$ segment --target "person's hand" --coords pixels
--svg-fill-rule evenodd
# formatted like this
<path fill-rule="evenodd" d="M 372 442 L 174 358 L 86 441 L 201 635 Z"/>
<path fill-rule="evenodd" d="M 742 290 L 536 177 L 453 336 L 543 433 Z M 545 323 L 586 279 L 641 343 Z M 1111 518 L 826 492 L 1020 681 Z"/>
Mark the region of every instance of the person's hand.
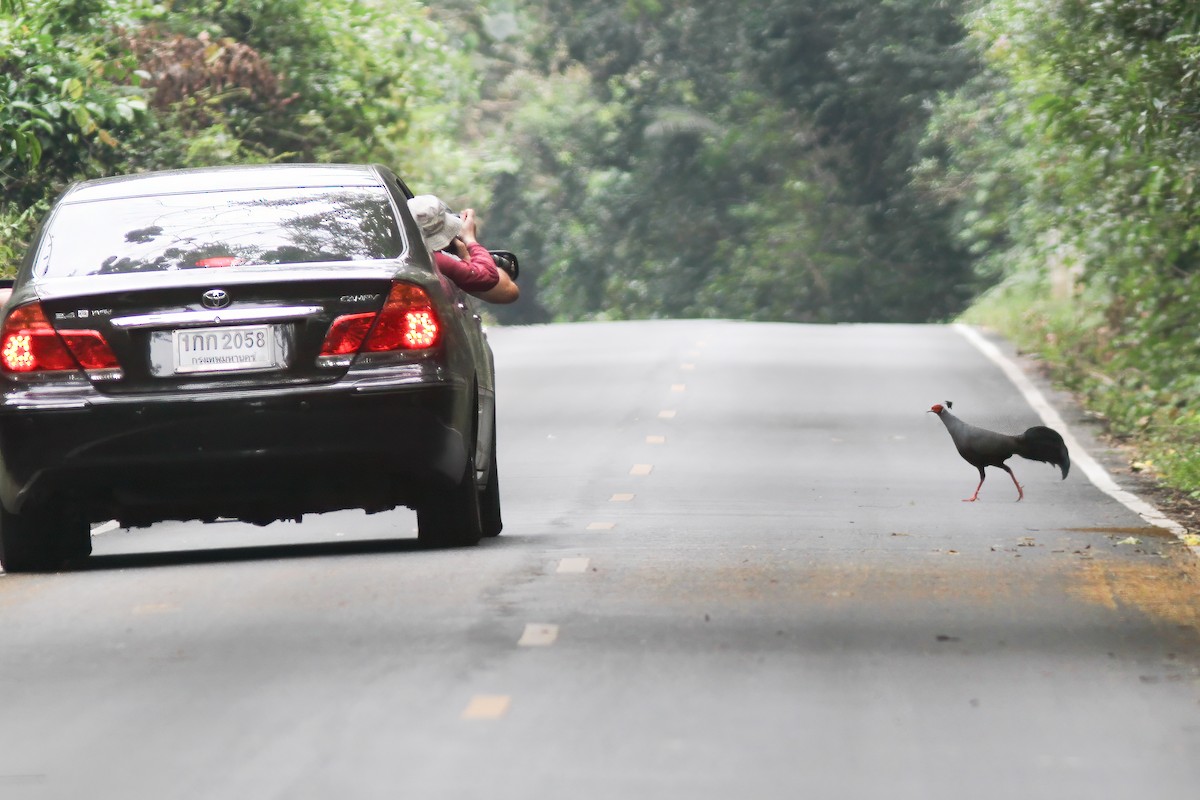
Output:
<path fill-rule="evenodd" d="M 461 260 L 467 261 L 470 257 L 470 252 L 467 244 L 461 237 L 456 237 L 451 241 L 450 246 L 453 250 L 454 254 L 458 256 Z"/>
<path fill-rule="evenodd" d="M 462 227 L 460 231 L 459 236 L 465 243 L 470 244 L 477 242 L 476 236 L 477 228 L 476 215 L 474 209 L 468 208 L 460 211 L 460 216 L 462 220 Z"/>

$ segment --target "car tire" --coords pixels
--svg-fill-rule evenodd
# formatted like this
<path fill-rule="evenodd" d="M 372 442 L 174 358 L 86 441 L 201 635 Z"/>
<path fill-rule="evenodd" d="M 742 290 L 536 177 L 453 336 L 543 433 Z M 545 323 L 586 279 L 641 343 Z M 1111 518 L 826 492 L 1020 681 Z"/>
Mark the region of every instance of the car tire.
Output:
<path fill-rule="evenodd" d="M 484 487 L 480 491 L 480 510 L 482 526 L 482 536 L 487 537 L 494 537 L 500 534 L 503 528 L 498 478 L 497 453 L 496 445 L 497 439 L 495 424 L 493 417 L 489 462 L 488 477 Z"/>
<path fill-rule="evenodd" d="M 448 490 L 436 492 L 417 508 L 418 528 L 418 541 L 424 548 L 443 548 L 473 546 L 478 543 L 482 535 L 480 512 L 480 495 L 475 478 L 474 458 L 468 458 L 465 471 L 457 485 Z"/>
<path fill-rule="evenodd" d="M 21 514 L 11 513 L 0 504 L 0 563 L 7 573 L 58 571 L 69 559 L 86 558 L 91 552 L 90 528 L 86 520 L 69 508 L 44 506 L 31 508 Z"/>

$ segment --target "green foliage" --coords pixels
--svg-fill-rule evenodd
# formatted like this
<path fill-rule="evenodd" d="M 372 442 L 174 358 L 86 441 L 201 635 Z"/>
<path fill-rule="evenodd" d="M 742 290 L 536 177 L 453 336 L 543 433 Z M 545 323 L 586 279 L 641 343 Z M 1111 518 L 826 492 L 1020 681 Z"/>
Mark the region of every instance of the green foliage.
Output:
<path fill-rule="evenodd" d="M 460 192 L 472 179 L 472 152 L 454 147 L 476 86 L 470 62 L 416 0 L 8 0 L 0 11 L 0 72 L 0 228 L 6 235 L 0 254 L 0 273 L 10 273 L 30 236 L 40 209 L 72 180 L 131 171 L 255 161 L 379 161 L 394 167 L 417 187 Z"/>
<path fill-rule="evenodd" d="M 227 122 L 232 130 L 264 149 L 302 161 L 384 161 L 411 176 L 416 167 L 422 178 L 431 177 L 421 146 L 454 131 L 462 107 L 472 98 L 471 74 L 466 60 L 447 43 L 441 29 L 429 19 L 422 4 L 411 0 L 379 0 L 375 2 L 350 2 L 330 0 L 174 0 L 172 12 L 185 11 L 184 21 L 172 23 L 177 31 L 193 36 L 225 37 L 263 54 L 279 78 L 285 103 L 279 108 L 258 108 Z"/>
<path fill-rule="evenodd" d="M 947 228 L 952 212 L 927 200 L 909 175 L 935 93 L 959 85 L 975 67 L 975 57 L 955 45 L 963 33 L 953 14 L 958 2 L 930 4 L 916 0 L 762 0 L 739 4 L 708 0 L 644 3 L 577 0 L 568 4 L 530 3 L 541 19 L 521 81 L 498 86 L 496 97 L 516 103 L 515 87 L 570 80 L 571 93 L 522 91 L 517 126 L 498 147 L 519 142 L 495 178 L 496 200 L 534 210 L 555 193 L 561 204 L 535 223 L 502 228 L 502 237 L 536 258 L 538 297 L 550 316 L 567 319 L 706 315 L 762 319 L 849 320 L 921 320 L 946 317 L 963 308 L 977 286 L 966 254 Z M 556 193 L 534 187 L 560 182 Z"/>
<path fill-rule="evenodd" d="M 120 137 L 129 131 L 146 109 L 145 99 L 133 80 L 130 60 L 111 57 L 108 40 L 74 32 L 70 26 L 81 11 L 79 4 L 35 4 L 34 0 L 25 0 L 26 15 L 0 19 L 0 174 L 4 175 L 4 201 L 24 209 L 43 198 L 45 180 L 60 186 L 76 174 L 100 174 L 113 165 Z"/>
<path fill-rule="evenodd" d="M 1057 381 L 1083 398 L 1091 411 L 1108 421 L 1110 431 L 1136 447 L 1140 468 L 1151 470 L 1167 484 L 1200 498 L 1200 416 L 1195 403 L 1200 384 L 1196 353 L 1200 346 L 1196 332 L 1196 279 L 1190 279 L 1167 296 L 1144 287 L 1131 293 L 1142 297 L 1127 303 L 1114 304 L 1108 292 L 1088 289 L 1081 296 L 1055 300 L 1044 283 L 1014 276 L 982 297 L 962 318 L 966 321 L 999 330 L 1022 349 L 1039 355 Z M 1154 329 L 1134 338 L 1122 331 L 1128 315 L 1154 317 Z"/>
<path fill-rule="evenodd" d="M 0 208 L 0 264 L 17 265 L 24 256 L 30 235 L 49 208 L 48 204 L 43 201 L 22 209 L 6 206 Z"/>
<path fill-rule="evenodd" d="M 416 188 L 483 209 L 486 239 L 522 252 L 526 302 L 503 313 L 526 319 L 711 315 L 774 319 L 920 319 L 946 316 L 961 307 L 973 286 L 965 255 L 947 233 L 948 211 L 927 203 L 908 175 L 933 92 L 959 83 L 972 66 L 955 48 L 957 1 L 930 5 L 912 0 L 757 0 L 753 3 L 578 0 L 568 3 L 448 0 L 433 7 L 411 0 L 29 0 L 17 5 L 19 14 L 3 26 L 5 99 L 0 115 L 4 199 L 0 217 L 20 229 L 25 209 L 51 196 L 71 179 L 125 171 L 246 161 L 382 161 L 396 168 Z"/>
<path fill-rule="evenodd" d="M 0 16 L 0 232 L 4 233 L 0 253 L 0 273 L 11 273 L 22 254 L 48 200 L 76 177 L 95 177 L 119 168 L 122 144 L 146 117 L 147 105 L 130 59 L 113 51 L 111 35 L 81 31 L 86 13 L 106 5 L 100 2 L 49 2 L 45 0 L 26 0 L 8 6 L 8 15 Z"/>
<path fill-rule="evenodd" d="M 591 94 L 587 75 L 575 68 L 547 81 L 526 73 L 514 76 L 503 90 L 526 100 L 496 135 L 503 138 L 513 153 L 513 162 L 500 166 L 500 175 L 493 188 L 488 230 L 498 232 L 505 245 L 520 252 L 523 270 L 522 315 L 538 320 L 541 309 L 561 309 L 581 319 L 602 306 L 608 269 L 616 260 L 611 244 L 593 236 L 587 220 L 599 220 L 616 210 L 606 207 L 608 200 L 626 193 L 625 177 L 619 170 L 596 170 L 581 156 L 614 148 L 626 117 L 620 104 L 602 102 Z"/>
<path fill-rule="evenodd" d="M 1187 0 L 1066 0 L 1053 4 L 993 0 L 971 22 L 974 39 L 990 70 L 941 104 L 930 137 L 952 152 L 945 169 L 922 170 L 925 185 L 956 207 L 965 240 L 987 273 L 1004 278 L 1004 290 L 985 299 L 971 317 L 991 322 L 1055 364 L 1061 378 L 1111 421 L 1114 432 L 1134 438 L 1173 485 L 1200 492 L 1200 429 L 1193 403 L 1200 386 L 1200 302 L 1200 210 L 1196 185 L 1200 159 L 1200 131 L 1194 122 L 1200 109 L 1200 9 Z"/>

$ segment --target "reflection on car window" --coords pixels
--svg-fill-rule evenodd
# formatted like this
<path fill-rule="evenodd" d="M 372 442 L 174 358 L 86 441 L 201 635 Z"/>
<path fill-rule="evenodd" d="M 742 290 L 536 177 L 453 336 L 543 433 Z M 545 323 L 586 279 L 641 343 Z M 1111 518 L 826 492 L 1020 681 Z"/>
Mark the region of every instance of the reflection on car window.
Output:
<path fill-rule="evenodd" d="M 38 252 L 37 273 L 49 277 L 328 261 L 343 261 L 397 258 L 403 250 L 402 239 L 384 188 L 352 187 L 211 192 L 128 198 L 63 205 L 55 216 Z"/>

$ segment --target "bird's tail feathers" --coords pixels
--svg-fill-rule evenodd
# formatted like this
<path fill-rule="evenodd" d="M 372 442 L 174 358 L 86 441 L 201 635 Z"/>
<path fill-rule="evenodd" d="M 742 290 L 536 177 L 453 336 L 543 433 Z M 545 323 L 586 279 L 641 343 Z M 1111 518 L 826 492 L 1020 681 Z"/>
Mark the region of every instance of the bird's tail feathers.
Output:
<path fill-rule="evenodd" d="M 1049 427 L 1041 426 L 1033 426 L 1017 437 L 1018 448 L 1017 454 L 1027 459 L 1044 462 L 1060 467 L 1063 480 L 1067 477 L 1070 467 L 1070 460 L 1068 451 L 1064 441 L 1060 434 Z"/>

